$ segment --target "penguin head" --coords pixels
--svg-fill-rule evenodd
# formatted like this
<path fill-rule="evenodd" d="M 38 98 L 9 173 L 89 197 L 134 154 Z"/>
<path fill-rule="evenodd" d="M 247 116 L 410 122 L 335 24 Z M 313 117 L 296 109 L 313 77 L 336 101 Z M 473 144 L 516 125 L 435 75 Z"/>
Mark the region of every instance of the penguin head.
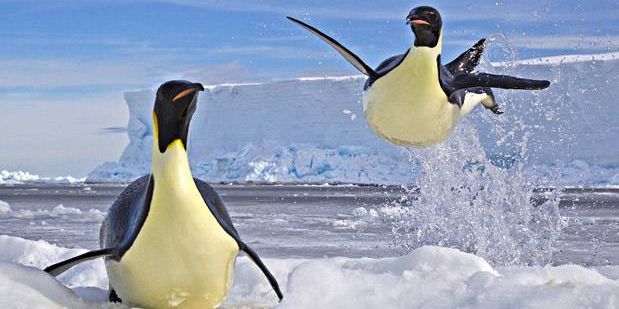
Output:
<path fill-rule="evenodd" d="M 166 82 L 160 86 L 156 94 L 154 109 L 154 125 L 160 153 L 164 153 L 170 143 L 180 138 L 185 148 L 187 147 L 187 139 L 189 126 L 192 116 L 196 109 L 196 104 L 199 91 L 203 91 L 204 87 L 199 83 L 194 83 L 182 80 L 175 80 Z"/>
<path fill-rule="evenodd" d="M 434 48 L 438 43 L 442 27 L 442 19 L 440 13 L 434 8 L 427 6 L 422 6 L 412 9 L 406 19 L 406 24 L 409 24 L 415 36 L 415 40 L 414 45 L 417 47 L 427 47 Z"/>

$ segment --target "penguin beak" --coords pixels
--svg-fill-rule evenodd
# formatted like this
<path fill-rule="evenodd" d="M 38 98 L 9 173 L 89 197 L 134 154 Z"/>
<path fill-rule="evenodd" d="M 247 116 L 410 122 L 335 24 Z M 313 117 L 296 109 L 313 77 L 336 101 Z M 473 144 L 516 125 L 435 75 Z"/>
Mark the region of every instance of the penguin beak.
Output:
<path fill-rule="evenodd" d="M 191 88 L 184 90 L 175 96 L 172 101 L 174 102 L 185 97 L 190 94 L 192 94 L 197 90 L 194 88 Z"/>
<path fill-rule="evenodd" d="M 160 153 L 164 153 L 171 144 L 177 139 L 181 141 L 186 150 L 190 121 L 196 109 L 198 92 L 205 90 L 202 84 L 183 81 L 177 82 L 172 81 L 164 91 L 174 91 L 175 95 L 170 99 L 171 95 L 166 97 L 165 95 L 157 96 L 154 109 L 154 115 L 157 128 L 157 139 Z"/>
<path fill-rule="evenodd" d="M 172 101 L 174 102 L 183 98 L 189 95 L 194 94 L 194 96 L 197 91 L 204 91 L 204 88 L 202 84 L 198 83 L 194 83 L 191 87 L 180 92 L 174 97 Z"/>
<path fill-rule="evenodd" d="M 415 19 L 411 21 L 411 24 L 415 25 L 419 25 L 430 26 L 430 23 L 424 20 L 419 19 Z"/>
<path fill-rule="evenodd" d="M 422 19 L 411 17 L 410 17 L 406 19 L 406 23 L 407 25 L 420 26 L 428 26 L 432 25 L 428 22 Z"/>

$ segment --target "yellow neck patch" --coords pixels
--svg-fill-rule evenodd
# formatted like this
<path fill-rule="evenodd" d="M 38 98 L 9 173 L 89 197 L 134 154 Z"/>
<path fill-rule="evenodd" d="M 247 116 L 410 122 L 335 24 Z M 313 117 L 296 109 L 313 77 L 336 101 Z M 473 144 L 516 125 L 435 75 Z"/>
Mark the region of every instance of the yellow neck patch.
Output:
<path fill-rule="evenodd" d="M 154 188 L 148 215 L 132 246 L 125 254 L 120 262 L 107 261 L 106 265 L 111 283 L 122 300 L 128 304 L 156 308 L 174 307 L 183 308 L 214 308 L 223 302 L 232 284 L 235 262 L 238 251 L 238 246 L 235 240 L 226 233 L 211 212 L 194 183 L 185 149 L 179 139 L 175 140 L 169 145 L 164 153 L 159 152 L 156 137 L 153 143 L 152 173 L 154 180 Z"/>

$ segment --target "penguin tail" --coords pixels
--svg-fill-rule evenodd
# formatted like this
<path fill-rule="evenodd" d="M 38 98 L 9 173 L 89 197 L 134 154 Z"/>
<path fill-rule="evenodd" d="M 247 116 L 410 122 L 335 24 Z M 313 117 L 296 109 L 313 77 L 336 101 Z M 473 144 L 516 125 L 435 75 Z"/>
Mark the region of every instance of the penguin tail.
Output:
<path fill-rule="evenodd" d="M 356 55 L 337 41 L 331 37 L 322 32 L 316 28 L 304 22 L 292 17 L 287 16 L 287 18 L 296 24 L 312 33 L 328 44 L 333 48 L 341 55 L 360 72 L 368 77 L 372 77 L 376 76 L 376 72 L 366 64 Z"/>

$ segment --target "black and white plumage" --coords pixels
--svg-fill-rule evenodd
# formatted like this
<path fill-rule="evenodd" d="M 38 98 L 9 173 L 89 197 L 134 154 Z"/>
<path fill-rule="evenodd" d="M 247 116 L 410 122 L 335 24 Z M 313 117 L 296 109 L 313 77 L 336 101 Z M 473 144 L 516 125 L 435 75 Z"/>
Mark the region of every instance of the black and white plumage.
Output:
<path fill-rule="evenodd" d="M 405 53 L 391 57 L 382 62 L 376 69 L 372 69 L 357 56 L 334 39 L 315 28 L 295 18 L 287 17 L 293 22 L 311 32 L 327 43 L 340 53 L 343 57 L 368 78 L 364 87 L 364 112 L 369 125 L 378 135 L 394 144 L 421 147 L 430 145 L 440 142 L 446 138 L 457 124 L 460 118 L 466 115 L 479 103 L 496 114 L 503 113 L 495 101 L 491 88 L 540 90 L 546 88 L 550 85 L 549 81 L 525 79 L 510 76 L 473 72 L 479 61 L 484 49 L 485 39 L 481 40 L 450 63 L 443 65 L 441 61 L 442 41 L 442 20 L 439 12 L 434 8 L 423 6 L 412 9 L 406 19 L 415 37 L 413 45 Z"/>
<path fill-rule="evenodd" d="M 203 89 L 202 85 L 183 81 L 173 81 L 163 84 L 158 90 L 153 115 L 154 129 L 151 174 L 135 180 L 120 194 L 107 213 L 100 231 L 100 250 L 95 250 L 47 267 L 46 271 L 55 276 L 82 262 L 103 256 L 110 283 L 109 299 L 137 306 L 159 308 L 164 307 L 209 308 L 219 306 L 225 299 L 232 283 L 236 256 L 240 250 L 250 257 L 267 278 L 279 299 L 283 297 L 276 280 L 253 249 L 243 242 L 233 224 L 221 198 L 210 185 L 192 176 L 186 151 L 188 128 L 197 100 L 197 93 Z"/>

